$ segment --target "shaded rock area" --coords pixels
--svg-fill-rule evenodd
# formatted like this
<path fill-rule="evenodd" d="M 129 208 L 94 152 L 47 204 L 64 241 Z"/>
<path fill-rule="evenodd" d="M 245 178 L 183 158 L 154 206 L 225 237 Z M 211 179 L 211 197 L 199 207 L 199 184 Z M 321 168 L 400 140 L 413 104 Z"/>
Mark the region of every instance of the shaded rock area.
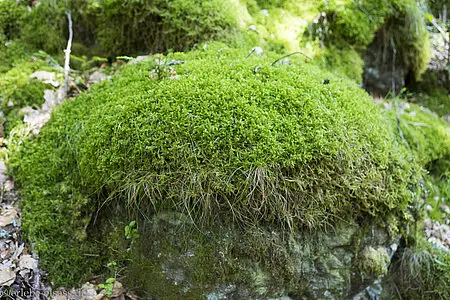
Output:
<path fill-rule="evenodd" d="M 374 226 L 370 227 L 353 224 L 345 224 L 338 229 L 323 233 L 306 234 L 302 233 L 287 234 L 283 231 L 269 226 L 245 232 L 238 228 L 233 228 L 221 225 L 209 226 L 207 230 L 201 229 L 191 222 L 185 215 L 172 213 L 162 213 L 152 219 L 141 223 L 139 238 L 135 246 L 131 247 L 131 264 L 124 279 L 127 285 L 143 293 L 144 298 L 155 299 L 167 298 L 226 299 L 332 299 L 340 298 L 377 299 L 382 291 L 380 280 L 387 272 L 390 260 L 397 249 L 398 238 L 389 236 L 386 229 Z"/>
<path fill-rule="evenodd" d="M 379 96 L 386 96 L 391 91 L 398 93 L 405 85 L 407 80 L 411 80 L 409 70 L 402 65 L 401 58 L 396 48 L 389 39 L 389 36 L 386 36 L 388 31 L 381 29 L 376 35 L 374 41 L 369 46 L 364 55 L 364 62 L 363 85 L 365 90 L 372 94 Z"/>

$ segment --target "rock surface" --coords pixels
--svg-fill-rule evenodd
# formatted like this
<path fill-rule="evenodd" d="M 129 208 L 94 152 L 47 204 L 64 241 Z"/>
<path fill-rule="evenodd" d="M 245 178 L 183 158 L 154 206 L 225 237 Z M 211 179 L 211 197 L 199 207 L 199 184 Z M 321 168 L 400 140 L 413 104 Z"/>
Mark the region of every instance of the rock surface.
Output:
<path fill-rule="evenodd" d="M 381 294 L 381 286 L 377 289 L 373 288 L 387 272 L 390 260 L 397 249 L 398 239 L 389 237 L 385 229 L 374 227 L 361 227 L 356 224 L 346 224 L 335 230 L 325 233 L 307 234 L 301 233 L 285 234 L 280 230 L 270 227 L 244 232 L 240 229 L 217 225 L 212 227 L 207 231 L 200 230 L 183 215 L 164 213 L 142 224 L 140 237 L 132 251 L 132 265 L 126 277 L 126 285 L 146 290 L 156 299 L 163 297 L 195 297 L 211 299 L 298 299 L 305 297 L 313 299 L 329 299 L 358 297 L 364 299 L 375 293 Z M 152 265 L 151 269 L 138 267 Z"/>

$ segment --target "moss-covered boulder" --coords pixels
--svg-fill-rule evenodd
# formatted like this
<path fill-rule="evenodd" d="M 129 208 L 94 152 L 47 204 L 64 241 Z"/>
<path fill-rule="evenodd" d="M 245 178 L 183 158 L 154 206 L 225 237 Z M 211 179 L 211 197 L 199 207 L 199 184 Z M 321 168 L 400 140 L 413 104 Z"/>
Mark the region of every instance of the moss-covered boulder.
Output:
<path fill-rule="evenodd" d="M 386 218 L 404 220 L 417 168 L 402 143 L 397 143 L 393 132 L 379 109 L 365 92 L 350 82 L 338 78 L 300 60 L 274 62 L 279 57 L 269 53 L 263 57 L 256 55 L 247 56 L 248 51 L 237 51 L 220 44 L 211 44 L 188 54 L 176 53 L 167 57 L 159 56 L 123 69 L 121 75 L 108 82 L 101 83 L 72 101 L 67 102 L 54 112 L 50 121 L 36 138 L 23 144 L 20 153 L 11 159 L 11 167 L 22 192 L 23 228 L 29 240 L 35 242 L 45 267 L 56 284 L 73 283 L 98 270 L 105 262 L 115 239 L 107 239 L 109 222 L 127 211 L 134 213 L 130 218 L 146 219 L 162 211 L 176 211 L 186 215 L 203 229 L 217 222 L 246 229 L 270 225 L 292 232 L 310 230 L 317 232 L 335 227 L 344 221 L 383 223 Z M 111 222 L 121 231 L 121 223 Z"/>

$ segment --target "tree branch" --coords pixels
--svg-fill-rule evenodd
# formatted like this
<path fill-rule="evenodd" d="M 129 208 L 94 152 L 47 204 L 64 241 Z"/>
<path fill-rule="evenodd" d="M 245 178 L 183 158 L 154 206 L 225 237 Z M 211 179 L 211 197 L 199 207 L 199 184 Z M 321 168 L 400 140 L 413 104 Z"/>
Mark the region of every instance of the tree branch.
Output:
<path fill-rule="evenodd" d="M 64 97 L 62 98 L 66 98 L 68 93 L 69 78 L 70 64 L 70 56 L 72 43 L 73 35 L 72 22 L 72 18 L 70 12 L 66 12 L 69 24 L 69 37 L 66 50 L 64 51 L 65 53 L 64 75 L 64 84 L 63 88 L 64 92 Z"/>

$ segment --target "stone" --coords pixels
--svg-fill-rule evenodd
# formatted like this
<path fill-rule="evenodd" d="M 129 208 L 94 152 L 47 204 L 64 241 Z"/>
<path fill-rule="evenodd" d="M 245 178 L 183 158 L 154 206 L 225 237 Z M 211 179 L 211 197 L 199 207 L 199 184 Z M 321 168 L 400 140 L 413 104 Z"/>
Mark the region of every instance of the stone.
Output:
<path fill-rule="evenodd" d="M 156 298 L 182 295 L 186 298 L 229 299 L 280 299 L 301 298 L 307 295 L 311 298 L 329 299 L 348 298 L 363 292 L 376 293 L 376 280 L 386 272 L 388 264 L 398 245 L 396 238 L 390 238 L 385 229 L 377 227 L 362 228 L 354 223 L 339 226 L 334 231 L 310 233 L 300 232 L 286 234 L 279 228 L 270 226 L 246 231 L 236 228 L 218 225 L 209 226 L 207 231 L 197 228 L 186 215 L 174 213 L 161 213 L 140 226 L 143 231 L 136 243 L 134 252 L 129 254 L 138 259 L 140 265 L 153 265 L 153 269 L 134 269 L 133 274 L 127 274 L 125 284 L 132 288 L 132 278 L 147 278 L 146 289 Z M 364 266 L 367 273 L 361 281 L 361 273 L 355 272 L 359 266 Z M 145 236 L 151 237 L 151 241 L 145 241 Z M 370 285 L 375 285 L 372 289 L 365 291 Z M 199 236 L 191 233 L 201 231 Z M 196 253 L 189 256 L 185 253 Z"/>
<path fill-rule="evenodd" d="M 56 78 L 56 74 L 52 72 L 44 71 L 38 71 L 36 72 L 35 72 L 30 75 L 30 79 L 32 79 L 34 78 L 46 84 L 50 84 L 55 87 L 57 87 L 61 84 Z"/>
<path fill-rule="evenodd" d="M 98 71 L 96 71 L 89 75 L 88 82 L 91 84 L 96 84 L 100 82 L 105 80 L 109 80 L 111 77 L 102 72 L 97 70 Z"/>

